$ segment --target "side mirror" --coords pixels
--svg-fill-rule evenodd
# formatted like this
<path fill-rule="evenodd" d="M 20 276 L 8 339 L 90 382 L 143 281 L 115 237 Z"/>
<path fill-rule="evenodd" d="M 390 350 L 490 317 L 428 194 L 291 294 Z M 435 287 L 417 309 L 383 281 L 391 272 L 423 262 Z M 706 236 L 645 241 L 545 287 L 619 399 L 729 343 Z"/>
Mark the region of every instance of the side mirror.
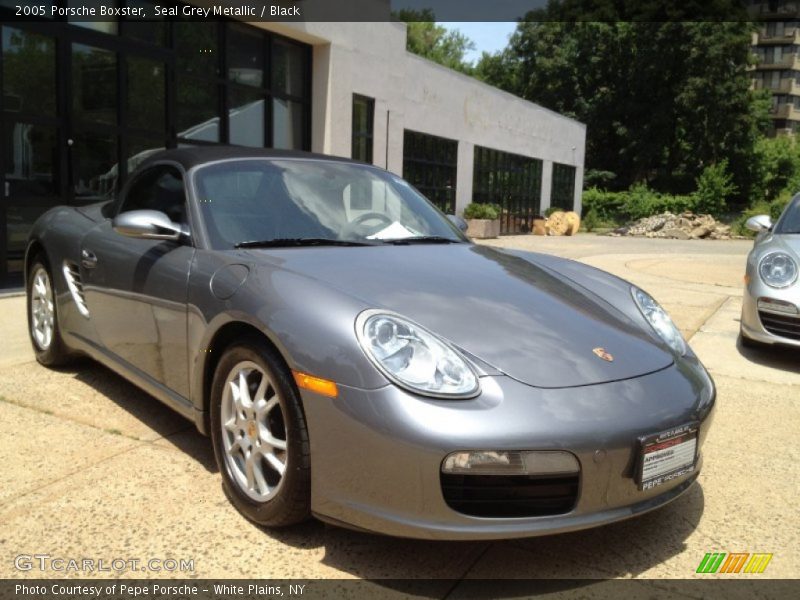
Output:
<path fill-rule="evenodd" d="M 456 215 L 452 214 L 448 214 L 447 216 L 450 221 L 462 232 L 466 232 L 468 228 L 467 222 L 462 218 Z"/>
<path fill-rule="evenodd" d="M 759 233 L 765 232 L 771 230 L 773 226 L 771 218 L 766 215 L 759 215 L 748 219 L 745 225 L 747 229 Z"/>
<path fill-rule="evenodd" d="M 118 214 L 113 220 L 112 227 L 116 232 L 129 237 L 146 239 L 163 240 L 177 240 L 186 232 L 183 226 L 170 220 L 168 216 L 162 212 L 154 210 L 134 210 Z"/>

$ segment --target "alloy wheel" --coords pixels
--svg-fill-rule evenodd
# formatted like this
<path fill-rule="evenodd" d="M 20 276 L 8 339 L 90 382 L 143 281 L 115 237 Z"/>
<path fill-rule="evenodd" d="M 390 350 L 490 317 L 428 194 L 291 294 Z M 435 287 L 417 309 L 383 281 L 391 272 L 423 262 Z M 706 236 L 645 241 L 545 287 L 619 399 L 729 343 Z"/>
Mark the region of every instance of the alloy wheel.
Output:
<path fill-rule="evenodd" d="M 55 317 L 54 298 L 50 278 L 46 270 L 42 267 L 38 267 L 32 275 L 30 308 L 31 314 L 31 332 L 34 340 L 39 349 L 44 351 L 49 348 L 53 340 Z"/>
<path fill-rule="evenodd" d="M 257 502 L 267 501 L 276 494 L 283 480 L 288 458 L 286 426 L 278 392 L 266 371 L 254 362 L 244 361 L 234 366 L 226 379 L 221 405 L 221 417 L 220 422 L 225 462 L 232 478 L 246 495 Z"/>

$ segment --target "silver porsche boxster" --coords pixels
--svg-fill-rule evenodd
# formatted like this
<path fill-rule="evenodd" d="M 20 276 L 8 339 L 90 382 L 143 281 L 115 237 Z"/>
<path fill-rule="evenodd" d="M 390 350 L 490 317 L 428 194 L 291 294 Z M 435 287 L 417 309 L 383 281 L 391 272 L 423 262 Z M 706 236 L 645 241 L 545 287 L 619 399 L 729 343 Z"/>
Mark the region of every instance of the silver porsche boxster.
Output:
<path fill-rule="evenodd" d="M 399 536 L 446 539 L 510 538 L 581 529 L 627 518 L 669 503 L 689 488 L 698 476 L 716 395 L 713 381 L 663 309 L 646 292 L 618 278 L 579 263 L 550 256 L 494 249 L 469 242 L 455 218 L 447 218 L 403 179 L 387 171 L 348 160 L 303 153 L 235 148 L 172 149 L 151 157 L 138 168 L 115 201 L 91 206 L 54 208 L 37 220 L 29 240 L 26 258 L 29 330 L 37 358 L 44 366 L 60 365 L 79 353 L 96 359 L 173 408 L 210 436 L 226 493 L 238 510 L 254 522 L 271 526 L 289 525 L 313 516 L 331 523 Z"/>
<path fill-rule="evenodd" d="M 793 198 L 775 224 L 768 215 L 760 215 L 747 220 L 747 227 L 758 234 L 747 260 L 740 338 L 744 346 L 774 345 L 800 347 L 800 283 L 798 279 L 798 265 L 800 261 L 800 195 Z"/>

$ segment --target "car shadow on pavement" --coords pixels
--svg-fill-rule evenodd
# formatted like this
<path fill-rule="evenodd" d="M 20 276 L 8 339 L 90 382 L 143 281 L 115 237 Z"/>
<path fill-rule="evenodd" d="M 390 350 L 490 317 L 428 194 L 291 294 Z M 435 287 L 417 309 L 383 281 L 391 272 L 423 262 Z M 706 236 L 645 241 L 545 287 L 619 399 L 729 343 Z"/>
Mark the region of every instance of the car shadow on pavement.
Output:
<path fill-rule="evenodd" d="M 443 597 L 440 588 L 452 589 L 463 578 L 493 580 L 516 580 L 513 584 L 502 588 L 505 597 L 524 596 L 542 593 L 542 579 L 573 580 L 559 582 L 558 589 L 577 588 L 588 584 L 586 580 L 636 577 L 641 575 L 686 578 L 693 574 L 705 551 L 702 541 L 696 551 L 690 550 L 686 540 L 695 532 L 704 511 L 704 496 L 701 484 L 697 482 L 683 495 L 665 507 L 621 522 L 583 531 L 534 538 L 489 542 L 453 542 L 401 539 L 347 530 L 315 521 L 285 530 L 263 530 L 264 534 L 287 545 L 300 548 L 324 548 L 323 564 L 336 570 L 367 579 L 392 590 L 429 597 Z M 427 587 L 412 580 L 437 579 Z M 679 560 L 674 559 L 688 550 L 690 554 Z"/>
<path fill-rule="evenodd" d="M 742 345 L 742 341 L 740 337 L 737 341 L 737 350 L 743 358 L 758 365 L 796 373 L 800 373 L 800 350 L 789 346 L 765 346 L 746 347 Z"/>
<path fill-rule="evenodd" d="M 152 396 L 137 387 L 101 364 L 87 358 L 80 359 L 71 367 L 61 371 L 75 375 L 75 379 L 91 387 L 153 431 L 156 436 L 168 442 L 196 461 L 208 471 L 213 473 L 218 472 L 210 439 L 197 432 L 194 424 L 177 413 Z"/>
<path fill-rule="evenodd" d="M 518 580 L 502 588 L 504 597 L 516 597 L 542 593 L 542 579 L 565 579 L 549 591 L 579 588 L 597 580 L 641 575 L 683 577 L 691 575 L 702 557 L 702 548 L 681 560 L 673 560 L 688 550 L 687 539 L 693 534 L 703 514 L 704 497 L 701 485 L 697 483 L 683 495 L 665 507 L 625 521 L 585 531 L 517 540 L 481 542 L 454 542 L 404 539 L 350 530 L 313 520 L 285 529 L 259 528 L 264 536 L 292 548 L 325 551 L 319 563 L 330 570 L 324 577 L 337 577 L 338 572 L 369 580 L 389 591 L 432 598 L 443 597 L 464 584 L 459 582 L 465 577 L 489 580 Z M 66 371 L 110 400 L 212 473 L 217 471 L 210 440 L 196 431 L 194 425 L 149 395 L 98 363 L 87 360 Z M 474 590 L 479 595 L 491 596 L 493 592 Z"/>

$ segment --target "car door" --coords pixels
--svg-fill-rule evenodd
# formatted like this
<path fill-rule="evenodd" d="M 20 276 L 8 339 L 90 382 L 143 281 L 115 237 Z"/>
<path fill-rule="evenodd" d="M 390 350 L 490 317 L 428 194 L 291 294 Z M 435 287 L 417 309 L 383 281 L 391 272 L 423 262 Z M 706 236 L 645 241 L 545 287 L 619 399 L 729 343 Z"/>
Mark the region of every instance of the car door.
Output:
<path fill-rule="evenodd" d="M 194 251 L 190 234 L 179 240 L 153 240 L 129 237 L 116 232 L 109 218 L 92 229 L 83 239 L 81 245 L 81 268 L 88 308 L 103 346 L 126 366 L 135 368 L 185 398 L 189 396 L 187 336 L 187 290 L 189 273 Z M 158 164 L 138 173 L 123 192 L 115 214 L 142 209 L 159 210 L 167 214 L 172 220 L 188 226 L 185 187 L 181 170 L 172 164 Z"/>

